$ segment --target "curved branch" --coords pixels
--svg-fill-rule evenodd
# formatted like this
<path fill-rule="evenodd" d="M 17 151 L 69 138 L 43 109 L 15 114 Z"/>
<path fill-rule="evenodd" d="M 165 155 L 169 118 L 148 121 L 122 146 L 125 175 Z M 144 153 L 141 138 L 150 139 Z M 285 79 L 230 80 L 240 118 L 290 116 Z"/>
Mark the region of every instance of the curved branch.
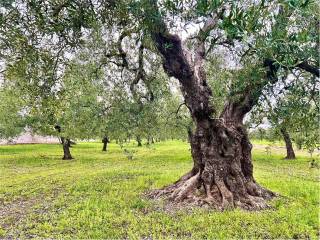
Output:
<path fill-rule="evenodd" d="M 255 106 L 259 99 L 259 98 L 263 93 L 263 89 L 269 84 L 273 84 L 278 81 L 277 72 L 280 67 L 267 59 L 266 59 L 263 64 L 264 67 L 267 67 L 266 78 L 254 84 L 253 83 L 246 86 L 243 91 L 237 93 L 232 95 L 233 99 L 231 98 L 226 104 L 220 116 L 220 117 L 224 119 L 228 122 L 236 122 L 241 123 L 245 115 Z"/>
<path fill-rule="evenodd" d="M 131 83 L 130 86 L 130 90 L 134 96 L 136 98 L 137 98 L 137 94 L 135 90 L 135 85 L 137 85 L 141 79 L 144 83 L 146 79 L 145 73 L 143 60 L 144 58 L 144 47 L 142 43 L 139 48 L 138 59 L 138 68 L 136 69 L 130 70 L 136 74 L 134 79 Z M 139 98 L 139 103 L 141 103 L 140 99 Z"/>
<path fill-rule="evenodd" d="M 300 68 L 318 77 L 319 77 L 320 73 L 320 69 L 319 66 L 315 66 L 311 65 L 306 61 L 303 62 L 295 66 L 299 68 Z"/>
<path fill-rule="evenodd" d="M 292 67 L 286 67 L 284 68 L 290 69 L 295 68 L 299 68 L 304 70 L 318 77 L 319 77 L 320 73 L 320 69 L 319 66 L 315 66 L 308 63 L 308 61 L 304 61 Z M 271 59 L 265 59 L 265 63 L 267 63 L 267 65 L 273 65 L 277 62 L 275 60 Z"/>
<path fill-rule="evenodd" d="M 210 33 L 216 26 L 218 22 L 218 19 L 219 15 L 215 13 L 212 17 L 210 17 L 207 19 L 206 20 L 203 27 L 199 30 L 197 37 L 196 52 L 199 57 L 203 59 L 204 58 L 206 54 L 205 47 L 205 42 Z"/>
<path fill-rule="evenodd" d="M 127 59 L 127 55 L 125 51 L 124 51 L 122 47 L 122 43 L 123 39 L 129 35 L 129 32 L 127 31 L 123 31 L 121 34 L 117 43 L 117 47 L 119 52 L 119 55 L 122 59 L 122 66 L 126 68 L 129 68 L 129 65 Z"/>
<path fill-rule="evenodd" d="M 193 53 L 197 56 L 193 61 L 191 55 L 193 54 L 185 48 L 184 49 L 180 36 L 170 33 L 162 17 L 157 5 L 156 1 L 149 1 L 150 6 L 146 7 L 146 11 L 152 9 L 151 22 L 148 15 L 147 25 L 152 39 L 157 49 L 162 56 L 163 60 L 163 67 L 168 76 L 172 76 L 179 80 L 186 103 L 191 109 L 191 113 L 194 119 L 209 119 L 212 114 L 215 110 L 210 99 L 212 96 L 211 90 L 207 83 L 203 63 L 204 56 L 205 52 L 204 47 L 204 42 L 209 33 L 214 27 L 216 23 L 216 17 L 209 19 L 202 30 L 200 30 L 198 45 Z"/>

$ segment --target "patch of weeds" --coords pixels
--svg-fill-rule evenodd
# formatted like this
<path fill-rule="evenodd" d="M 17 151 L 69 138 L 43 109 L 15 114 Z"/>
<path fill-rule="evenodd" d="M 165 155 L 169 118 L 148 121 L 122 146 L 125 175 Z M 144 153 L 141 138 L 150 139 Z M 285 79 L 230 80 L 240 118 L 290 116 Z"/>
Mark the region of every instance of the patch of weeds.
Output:
<path fill-rule="evenodd" d="M 1 239 L 3 236 L 4 238 L 6 234 L 6 230 L 4 230 L 0 225 L 0 235 Z"/>
<path fill-rule="evenodd" d="M 134 154 L 138 152 L 137 150 L 125 149 L 123 151 L 126 156 L 128 160 L 133 160 L 134 156 Z"/>

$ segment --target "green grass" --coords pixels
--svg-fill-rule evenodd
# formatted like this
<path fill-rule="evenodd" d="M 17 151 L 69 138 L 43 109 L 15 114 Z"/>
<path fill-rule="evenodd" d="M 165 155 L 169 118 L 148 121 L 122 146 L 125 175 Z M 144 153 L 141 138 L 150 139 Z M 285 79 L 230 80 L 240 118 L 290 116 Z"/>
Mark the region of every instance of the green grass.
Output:
<path fill-rule="evenodd" d="M 272 142 L 268 140 L 264 139 L 254 139 L 250 141 L 254 144 L 263 145 L 269 146 L 267 145 L 280 146 L 285 146 L 285 143 L 282 141 L 276 140 Z"/>
<path fill-rule="evenodd" d="M 309 168 L 310 157 L 303 152 L 299 152 L 297 161 L 283 161 L 284 149 L 272 149 L 271 156 L 266 156 L 263 146 L 257 147 L 253 152 L 255 178 L 260 184 L 284 196 L 271 202 L 275 209 L 258 212 L 248 212 L 237 209 L 232 211 L 216 212 L 212 210 L 198 209 L 191 211 L 181 211 L 169 213 L 162 211 L 160 207 L 145 199 L 140 195 L 147 190 L 161 187 L 174 181 L 191 168 L 192 162 L 188 145 L 180 141 L 169 141 L 155 144 L 150 148 L 145 147 L 138 148 L 131 144 L 125 148 L 137 150 L 133 160 L 129 160 L 117 144 L 111 144 L 108 153 L 101 152 L 101 143 L 79 143 L 71 149 L 75 160 L 69 161 L 61 160 L 61 145 L 28 145 L 0 146 L 0 238 L 94 238 L 170 239 L 175 238 L 205 239 L 222 238 L 282 238 L 317 239 L 319 235 L 318 209 L 319 201 L 319 170 Z"/>

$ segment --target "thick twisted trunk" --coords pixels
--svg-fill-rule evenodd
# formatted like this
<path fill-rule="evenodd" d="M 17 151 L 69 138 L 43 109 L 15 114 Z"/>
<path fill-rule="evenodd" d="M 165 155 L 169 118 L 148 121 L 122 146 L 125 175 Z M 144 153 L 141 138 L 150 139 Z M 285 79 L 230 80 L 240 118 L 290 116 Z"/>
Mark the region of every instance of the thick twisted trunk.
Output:
<path fill-rule="evenodd" d="M 274 194 L 258 185 L 253 178 L 253 168 L 251 160 L 251 145 L 242 122 L 245 115 L 254 105 L 267 81 L 263 81 L 257 85 L 250 84 L 237 96 L 227 102 L 224 110 L 218 119 L 211 118 L 215 110 L 211 100 L 212 92 L 207 83 L 204 67 L 205 51 L 205 38 L 217 23 L 217 18 L 208 19 L 198 34 L 195 49 L 192 53 L 182 46 L 181 40 L 178 36 L 169 33 L 163 21 L 159 18 L 153 23 L 158 26 L 150 28 L 152 38 L 158 50 L 163 57 L 163 67 L 167 74 L 179 80 L 185 101 L 196 127 L 195 132 L 189 131 L 189 136 L 194 164 L 192 170 L 180 178 L 177 182 L 162 189 L 151 192 L 150 196 L 155 198 L 163 197 L 176 204 L 185 203 L 200 205 L 207 204 L 218 209 L 224 209 L 232 207 L 239 207 L 252 210 L 267 208 L 266 200 L 270 199 Z M 153 8 L 158 9 L 153 1 Z"/>
<path fill-rule="evenodd" d="M 289 133 L 287 132 L 286 128 L 282 127 L 280 130 L 283 136 L 286 146 L 287 156 L 286 155 L 285 159 L 295 159 L 295 155 L 294 151 L 290 137 Z"/>
<path fill-rule="evenodd" d="M 192 170 L 183 176 L 175 183 L 160 190 L 153 191 L 149 196 L 157 198 L 161 196 L 175 203 L 186 203 L 200 205 L 207 204 L 218 209 L 223 209 L 237 207 L 250 210 L 256 210 L 268 207 L 267 200 L 271 199 L 275 194 L 257 184 L 253 176 L 253 167 L 251 157 L 251 149 L 252 147 L 242 122 L 245 115 L 252 107 L 257 99 L 256 96 L 251 96 L 246 92 L 234 101 L 229 101 L 225 104 L 225 108 L 219 119 L 212 118 L 212 114 L 214 110 L 210 100 L 212 96 L 211 90 L 207 84 L 201 58 L 198 56 L 193 64 L 194 68 L 191 75 L 183 75 L 189 71 L 181 71 L 180 81 L 182 85 L 182 91 L 196 127 L 195 132 L 189 131 L 189 136 L 194 164 Z M 176 77 L 180 77 L 176 71 Z M 168 65 L 164 65 L 165 70 L 166 69 Z M 244 90 L 249 92 L 249 88 Z M 262 87 L 260 84 L 256 87 Z"/>
<path fill-rule="evenodd" d="M 197 122 L 195 132 L 192 136 L 191 145 L 194 165 L 191 171 L 182 177 L 175 183 L 163 189 L 152 192 L 150 196 L 157 197 L 164 197 L 174 202 L 178 203 L 187 202 L 192 204 L 201 205 L 207 204 L 221 210 L 229 208 L 238 207 L 245 209 L 252 210 L 262 209 L 267 207 L 266 200 L 270 199 L 275 195 L 270 191 L 265 189 L 256 183 L 253 177 L 253 168 L 251 160 L 251 146 L 246 131 L 242 125 L 224 121 L 224 119 L 208 119 L 201 122 Z"/>

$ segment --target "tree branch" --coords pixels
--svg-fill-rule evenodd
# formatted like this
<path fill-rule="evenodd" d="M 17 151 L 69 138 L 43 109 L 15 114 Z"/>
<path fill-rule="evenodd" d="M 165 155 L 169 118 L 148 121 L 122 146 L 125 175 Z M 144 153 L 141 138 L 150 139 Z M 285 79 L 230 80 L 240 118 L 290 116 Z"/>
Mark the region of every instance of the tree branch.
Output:
<path fill-rule="evenodd" d="M 215 13 L 212 17 L 210 17 L 205 21 L 204 26 L 200 29 L 196 38 L 197 38 L 196 51 L 197 55 L 201 58 L 204 58 L 206 53 L 205 48 L 205 42 L 211 31 L 216 27 L 218 20 L 218 14 Z"/>
<path fill-rule="evenodd" d="M 226 104 L 220 116 L 220 117 L 225 119 L 226 121 L 233 122 L 242 122 L 244 117 L 255 105 L 259 99 L 263 92 L 263 89 L 269 84 L 275 84 L 278 80 L 277 73 L 279 66 L 272 61 L 267 59 L 263 62 L 263 66 L 267 68 L 266 75 L 265 79 L 261 79 L 261 81 L 247 85 L 243 90 L 232 94 Z"/>
<path fill-rule="evenodd" d="M 286 67 L 284 68 L 290 69 L 295 68 L 299 68 L 304 70 L 318 77 L 319 77 L 320 73 L 320 69 L 319 66 L 315 66 L 308 63 L 308 61 L 304 61 L 298 64 L 293 67 Z M 275 65 L 276 61 L 272 59 L 265 59 L 265 63 L 268 65 L 273 64 L 271 65 Z"/>
<path fill-rule="evenodd" d="M 319 66 L 315 66 L 311 65 L 306 61 L 303 62 L 299 64 L 295 66 L 297 66 L 297 67 L 302 69 L 318 77 L 319 77 L 320 73 L 320 71 Z"/>

